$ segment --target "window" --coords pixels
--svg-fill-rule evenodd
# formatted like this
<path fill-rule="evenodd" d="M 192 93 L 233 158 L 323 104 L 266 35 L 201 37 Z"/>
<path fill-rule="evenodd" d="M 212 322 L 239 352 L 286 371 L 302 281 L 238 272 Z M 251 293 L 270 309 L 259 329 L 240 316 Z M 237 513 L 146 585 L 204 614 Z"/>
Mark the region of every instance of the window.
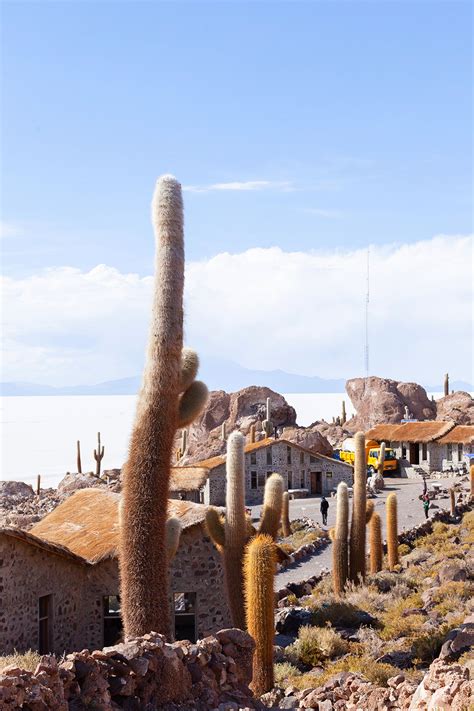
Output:
<path fill-rule="evenodd" d="M 458 461 L 461 462 L 463 458 L 463 446 L 462 444 L 458 444 Z"/>
<path fill-rule="evenodd" d="M 183 593 L 174 593 L 175 636 L 175 640 L 188 640 L 192 642 L 196 641 L 196 592 L 185 592 Z"/>
<path fill-rule="evenodd" d="M 291 446 L 287 445 L 287 464 L 291 464 L 292 462 L 292 453 Z"/>
<path fill-rule="evenodd" d="M 254 451 L 253 450 L 250 454 L 250 464 L 255 465 L 256 463 L 256 452 Z"/>
<path fill-rule="evenodd" d="M 120 601 L 120 596 L 105 596 L 103 599 L 103 618 L 104 642 L 104 646 L 112 646 L 118 643 L 122 636 L 122 627 Z"/>
<path fill-rule="evenodd" d="M 305 470 L 302 470 L 300 476 L 300 488 L 302 488 L 302 490 L 305 486 Z"/>
<path fill-rule="evenodd" d="M 266 461 L 267 465 L 272 465 L 272 449 L 271 447 L 267 447 L 266 454 Z"/>
<path fill-rule="evenodd" d="M 300 454 L 300 464 L 304 464 L 304 452 L 301 451 Z"/>
<path fill-rule="evenodd" d="M 257 473 L 256 471 L 252 471 L 250 472 L 251 480 L 251 489 L 257 489 Z"/>
<path fill-rule="evenodd" d="M 331 471 L 327 471 L 326 474 L 326 478 L 330 479 L 331 477 L 332 479 L 332 473 Z"/>
<path fill-rule="evenodd" d="M 47 595 L 45 596 L 39 597 L 38 608 L 39 638 L 39 652 L 41 655 L 50 653 L 52 650 L 52 595 Z"/>
<path fill-rule="evenodd" d="M 453 458 L 452 445 L 450 442 L 448 445 L 447 443 L 447 461 L 452 461 Z"/>
<path fill-rule="evenodd" d="M 258 486 L 259 488 L 263 488 L 265 485 L 266 476 L 265 472 L 259 472 L 258 477 Z"/>
<path fill-rule="evenodd" d="M 290 470 L 288 473 L 288 489 L 294 488 L 293 487 L 293 480 L 292 473 Z"/>

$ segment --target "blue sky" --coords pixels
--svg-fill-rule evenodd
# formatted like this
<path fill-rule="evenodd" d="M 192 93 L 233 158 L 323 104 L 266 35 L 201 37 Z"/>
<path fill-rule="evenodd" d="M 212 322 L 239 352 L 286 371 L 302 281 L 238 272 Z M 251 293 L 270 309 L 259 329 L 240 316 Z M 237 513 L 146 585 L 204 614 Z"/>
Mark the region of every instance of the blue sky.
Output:
<path fill-rule="evenodd" d="M 19 327 L 14 304 L 7 311 L 12 347 L 5 379 L 74 382 L 132 375 L 140 370 L 141 341 L 126 361 L 113 365 L 111 351 L 102 343 L 105 366 L 88 362 L 87 372 L 74 366 L 81 348 L 98 351 L 100 327 L 93 337 L 70 320 L 48 332 L 45 324 L 52 310 L 37 313 L 32 306 L 50 308 L 50 291 L 62 302 L 69 283 L 66 271 L 55 272 L 48 282 L 44 269 L 79 269 L 78 284 L 91 283 L 85 276 L 100 263 L 117 270 L 123 283 L 127 274 L 150 275 L 154 251 L 148 210 L 157 174 L 174 172 L 185 187 L 187 257 L 190 262 L 205 261 L 226 252 L 237 256 L 254 247 L 282 249 L 281 265 L 288 268 L 288 252 L 309 254 L 312 250 L 353 255 L 346 263 L 346 279 L 354 278 L 353 264 L 360 264 L 357 314 L 364 298 L 364 261 L 356 255 L 370 243 L 384 260 L 383 250 L 423 243 L 414 260 L 429 278 L 431 241 L 437 235 L 448 235 L 443 254 L 449 259 L 450 239 L 472 232 L 472 143 L 471 2 L 356 2 L 89 2 L 3 2 L 2 251 L 4 272 L 12 281 L 17 303 L 31 297 L 30 326 L 25 315 Z M 324 350 L 278 358 L 252 350 L 250 342 L 240 339 L 245 350 L 234 358 L 249 367 L 274 367 L 328 377 L 348 377 L 360 371 L 363 335 L 352 362 L 334 359 L 335 340 Z M 455 377 L 469 379 L 471 348 L 465 314 L 471 296 L 468 272 L 449 306 L 463 314 L 461 323 L 452 323 L 454 341 L 461 352 Z M 445 369 L 446 352 L 433 361 L 433 345 L 416 345 L 420 357 L 410 376 L 431 380 Z M 408 363 L 395 362 L 391 353 L 379 353 L 378 374 L 409 377 Z M 394 305 L 393 295 L 380 291 L 379 316 Z M 265 303 L 271 275 L 261 274 L 261 304 Z M 201 349 L 211 348 L 197 322 L 191 321 L 190 331 L 203 338 Z M 111 324 L 124 305 L 118 300 L 104 323 Z M 350 300 L 334 306 L 333 323 L 340 317 Z M 111 288 L 110 271 L 100 271 L 104 289 Z M 284 353 L 286 345 L 277 339 L 270 347 Z M 471 254 L 464 240 L 461 264 Z M 423 372 L 428 354 L 434 372 Z M 297 267 L 284 278 L 299 280 Z M 31 346 L 41 346 L 33 363 Z M 298 291 L 291 308 L 298 309 Z M 326 280 L 320 289 L 332 289 Z"/>

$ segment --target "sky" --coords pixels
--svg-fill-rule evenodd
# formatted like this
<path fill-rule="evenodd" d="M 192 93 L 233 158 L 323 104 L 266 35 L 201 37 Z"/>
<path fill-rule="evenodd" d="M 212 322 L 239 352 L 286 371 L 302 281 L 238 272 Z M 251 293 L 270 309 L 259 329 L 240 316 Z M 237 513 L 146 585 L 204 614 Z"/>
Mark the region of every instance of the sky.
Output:
<path fill-rule="evenodd" d="M 324 377 L 350 377 L 363 374 L 366 249 L 371 252 L 370 341 L 371 374 L 436 383 L 449 368 L 453 378 L 472 381 L 472 3 L 456 1 L 196 2 L 4 2 L 2 6 L 2 204 L 3 337 L 2 378 L 56 385 L 90 383 L 138 374 L 143 364 L 154 248 L 149 207 L 156 176 L 171 171 L 183 183 L 186 217 L 186 338 L 200 353 L 230 359 L 250 368 L 274 369 Z"/>

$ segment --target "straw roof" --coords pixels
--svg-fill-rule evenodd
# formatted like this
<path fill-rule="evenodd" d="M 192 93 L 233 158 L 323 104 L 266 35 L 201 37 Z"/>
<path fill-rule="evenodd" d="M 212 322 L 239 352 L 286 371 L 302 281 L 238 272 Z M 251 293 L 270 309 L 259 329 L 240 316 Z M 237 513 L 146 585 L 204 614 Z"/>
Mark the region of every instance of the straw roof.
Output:
<path fill-rule="evenodd" d="M 440 444 L 446 444 L 450 443 L 457 444 L 467 444 L 474 443 L 474 425 L 456 425 L 455 427 L 437 441 Z"/>
<path fill-rule="evenodd" d="M 188 467 L 176 467 L 171 469 L 170 484 L 169 488 L 171 492 L 180 491 L 185 491 L 187 492 L 201 489 L 209 478 L 209 469 L 201 466 L 197 467 L 190 466 Z"/>
<path fill-rule="evenodd" d="M 439 438 L 447 434 L 455 427 L 455 423 L 451 421 L 423 421 L 421 422 L 409 422 L 400 424 L 386 425 L 388 424 L 378 425 L 366 432 L 366 439 L 373 439 L 377 441 L 391 441 L 421 443 L 426 443 L 439 440 Z"/>
<path fill-rule="evenodd" d="M 67 499 L 31 529 L 31 533 L 38 538 L 53 544 L 63 546 L 76 555 L 92 563 L 117 556 L 119 547 L 119 494 L 104 490 L 94 488 L 79 490 Z M 184 529 L 203 523 L 207 509 L 206 506 L 189 502 L 168 500 L 168 514 L 179 518 Z"/>
<path fill-rule="evenodd" d="M 28 544 L 53 554 L 73 561 L 80 564 L 84 564 L 87 562 L 82 558 L 63 546 L 53 543 L 48 542 L 26 531 L 17 528 L 9 527 L 2 527 L 0 530 L 0 537 L 3 536 L 22 541 Z"/>

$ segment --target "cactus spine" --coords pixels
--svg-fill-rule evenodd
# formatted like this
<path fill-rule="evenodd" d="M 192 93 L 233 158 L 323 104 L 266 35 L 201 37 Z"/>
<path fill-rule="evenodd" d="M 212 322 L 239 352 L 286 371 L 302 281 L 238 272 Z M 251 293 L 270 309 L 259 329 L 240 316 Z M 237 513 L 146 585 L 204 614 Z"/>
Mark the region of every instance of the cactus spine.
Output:
<path fill-rule="evenodd" d="M 392 570 L 399 564 L 398 543 L 398 530 L 397 507 L 397 498 L 395 492 L 388 495 L 386 502 L 386 515 L 387 537 L 387 543 L 388 561 L 389 569 Z"/>
<path fill-rule="evenodd" d="M 191 415 L 197 415 L 207 399 L 207 387 L 195 380 L 198 364 L 197 355 L 182 350 L 183 329 L 184 242 L 181 185 L 171 176 L 163 176 L 157 183 L 152 206 L 152 214 L 156 243 L 155 274 L 152 313 L 146 361 L 131 438 L 128 459 L 123 468 L 123 501 L 120 549 L 122 616 L 126 638 L 154 631 L 170 636 L 171 627 L 168 594 L 167 510 L 171 458 L 176 430 L 189 424 Z"/>
<path fill-rule="evenodd" d="M 94 449 L 94 458 L 96 462 L 96 476 L 100 476 L 101 462 L 104 456 L 104 446 L 101 447 L 100 431 L 97 433 L 98 441 L 98 445 L 97 449 L 98 450 Z"/>
<path fill-rule="evenodd" d="M 337 490 L 336 517 L 336 524 L 335 529 L 331 529 L 332 533 L 333 549 L 333 569 L 332 573 L 334 593 L 341 596 L 347 581 L 348 573 L 348 525 L 349 509 L 348 488 L 346 482 L 341 482 L 338 486 Z"/>
<path fill-rule="evenodd" d="M 381 523 L 381 518 L 379 514 L 374 512 L 371 517 L 369 524 L 370 556 L 370 571 L 372 575 L 382 570 L 383 560 L 382 528 Z"/>
<path fill-rule="evenodd" d="M 363 432 L 358 432 L 355 436 L 354 486 L 353 487 L 353 507 L 351 525 L 350 556 L 350 577 L 353 582 L 357 583 L 364 579 L 365 575 L 365 561 L 366 555 L 365 551 L 366 537 L 366 469 L 365 436 Z"/>
<path fill-rule="evenodd" d="M 342 411 L 341 424 L 345 424 L 347 419 L 346 411 L 345 400 L 343 400 L 342 403 Z"/>
<path fill-rule="evenodd" d="M 444 377 L 444 395 L 445 397 L 449 395 L 449 375 L 447 372 Z"/>
<path fill-rule="evenodd" d="M 455 517 L 456 513 L 455 495 L 455 491 L 454 488 L 450 488 L 449 492 L 450 494 L 450 512 L 452 517 Z"/>
<path fill-rule="evenodd" d="M 82 473 L 81 451 L 80 448 L 80 442 L 78 439 L 77 444 L 77 471 L 78 473 Z"/>
<path fill-rule="evenodd" d="M 248 631 L 255 641 L 256 647 L 253 659 L 253 677 L 251 687 L 254 693 L 258 696 L 269 691 L 274 686 L 273 667 L 274 613 L 274 577 L 276 558 L 275 544 L 270 536 L 259 534 L 251 540 L 246 551 L 244 566 L 245 588 L 245 595 Z"/>
<path fill-rule="evenodd" d="M 289 515 L 289 493 L 285 490 L 282 497 L 282 524 L 283 536 L 287 537 L 291 535 L 291 527 Z"/>

